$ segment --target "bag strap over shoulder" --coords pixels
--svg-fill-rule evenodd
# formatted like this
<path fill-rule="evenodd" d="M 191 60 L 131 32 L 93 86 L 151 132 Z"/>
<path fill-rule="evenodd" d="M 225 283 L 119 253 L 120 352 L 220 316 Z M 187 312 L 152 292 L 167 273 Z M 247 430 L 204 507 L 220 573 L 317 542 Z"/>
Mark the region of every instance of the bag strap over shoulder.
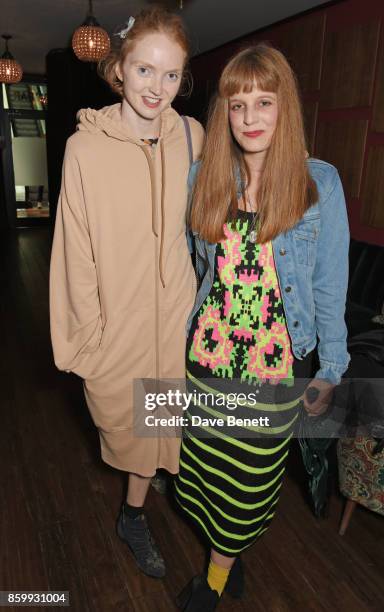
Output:
<path fill-rule="evenodd" d="M 191 131 L 188 119 L 184 116 L 181 117 L 183 121 L 186 134 L 189 158 L 189 166 L 191 167 L 193 163 L 193 147 L 192 142 Z M 188 224 L 190 215 L 191 205 L 191 194 L 189 194 L 188 197 L 186 215 L 187 226 L 186 231 L 186 235 L 189 251 L 192 254 L 194 250 L 194 246 L 192 240 L 192 236 L 190 231 L 188 228 Z"/>
<path fill-rule="evenodd" d="M 189 158 L 189 165 L 191 166 L 193 162 L 193 147 L 192 142 L 191 131 L 188 119 L 184 116 L 181 116 L 182 119 L 184 124 L 186 134 L 188 150 Z"/>

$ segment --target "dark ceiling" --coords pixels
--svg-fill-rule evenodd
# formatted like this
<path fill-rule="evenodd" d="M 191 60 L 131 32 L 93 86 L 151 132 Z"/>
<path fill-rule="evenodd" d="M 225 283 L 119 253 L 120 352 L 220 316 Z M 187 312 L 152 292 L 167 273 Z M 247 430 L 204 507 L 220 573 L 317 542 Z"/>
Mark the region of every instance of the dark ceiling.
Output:
<path fill-rule="evenodd" d="M 22 65 L 25 72 L 41 74 L 45 73 L 45 57 L 49 49 L 67 47 L 74 30 L 83 22 L 88 6 L 88 0 L 0 0 L 1 33 L 9 33 L 14 36 L 10 48 L 11 52 Z M 194 55 L 216 47 L 228 41 L 324 3 L 323 0 L 184 0 L 181 13 L 188 27 Z M 94 0 L 94 13 L 100 23 L 110 34 L 121 24 L 144 7 L 152 3 L 151 0 Z M 166 0 L 162 3 L 179 12 L 179 0 Z"/>

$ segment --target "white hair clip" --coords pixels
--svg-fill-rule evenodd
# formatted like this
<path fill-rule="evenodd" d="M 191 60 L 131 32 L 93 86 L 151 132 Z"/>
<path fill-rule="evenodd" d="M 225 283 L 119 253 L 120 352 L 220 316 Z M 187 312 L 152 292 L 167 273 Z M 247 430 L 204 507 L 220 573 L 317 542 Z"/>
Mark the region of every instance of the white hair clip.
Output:
<path fill-rule="evenodd" d="M 129 19 L 126 23 L 126 27 L 122 29 L 114 35 L 117 36 L 118 36 L 122 39 L 124 39 L 127 37 L 128 33 L 131 29 L 133 26 L 135 22 L 135 18 L 132 16 L 131 15 Z"/>

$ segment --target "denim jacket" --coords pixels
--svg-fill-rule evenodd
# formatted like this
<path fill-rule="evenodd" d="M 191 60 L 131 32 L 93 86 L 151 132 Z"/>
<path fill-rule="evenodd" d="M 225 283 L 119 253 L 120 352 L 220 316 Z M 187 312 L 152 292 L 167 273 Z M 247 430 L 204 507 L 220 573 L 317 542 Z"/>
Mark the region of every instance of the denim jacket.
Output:
<path fill-rule="evenodd" d="M 319 200 L 306 211 L 302 219 L 291 229 L 272 239 L 273 254 L 293 355 L 300 360 L 317 346 L 320 367 L 315 376 L 337 385 L 349 362 L 346 340 L 347 332 L 344 318 L 348 277 L 349 228 L 342 185 L 336 168 L 325 162 L 311 158 L 307 162 L 311 175 L 317 184 Z M 200 283 L 194 306 L 187 324 L 188 333 L 193 318 L 210 292 L 214 278 L 216 244 L 208 242 L 195 235 L 197 275 Z M 191 166 L 188 181 L 190 194 L 200 165 L 198 161 Z"/>

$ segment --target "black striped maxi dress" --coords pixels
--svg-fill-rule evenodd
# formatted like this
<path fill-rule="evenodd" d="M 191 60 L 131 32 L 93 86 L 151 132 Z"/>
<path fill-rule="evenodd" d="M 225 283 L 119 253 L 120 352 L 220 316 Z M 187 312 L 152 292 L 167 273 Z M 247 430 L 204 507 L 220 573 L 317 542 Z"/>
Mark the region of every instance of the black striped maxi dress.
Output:
<path fill-rule="evenodd" d="M 239 211 L 237 220 L 224 226 L 225 239 L 218 244 L 216 250 L 214 281 L 210 292 L 193 320 L 187 343 L 187 389 L 192 398 L 187 414 L 189 424 L 183 430 L 179 474 L 175 482 L 175 493 L 178 503 L 206 537 L 211 547 L 228 557 L 236 556 L 266 531 L 274 515 L 282 483 L 290 442 L 300 407 L 300 397 L 307 382 L 309 356 L 303 361 L 296 360 L 292 354 L 273 257 L 272 243 L 256 244 L 249 239 L 254 220 L 251 213 Z"/>

